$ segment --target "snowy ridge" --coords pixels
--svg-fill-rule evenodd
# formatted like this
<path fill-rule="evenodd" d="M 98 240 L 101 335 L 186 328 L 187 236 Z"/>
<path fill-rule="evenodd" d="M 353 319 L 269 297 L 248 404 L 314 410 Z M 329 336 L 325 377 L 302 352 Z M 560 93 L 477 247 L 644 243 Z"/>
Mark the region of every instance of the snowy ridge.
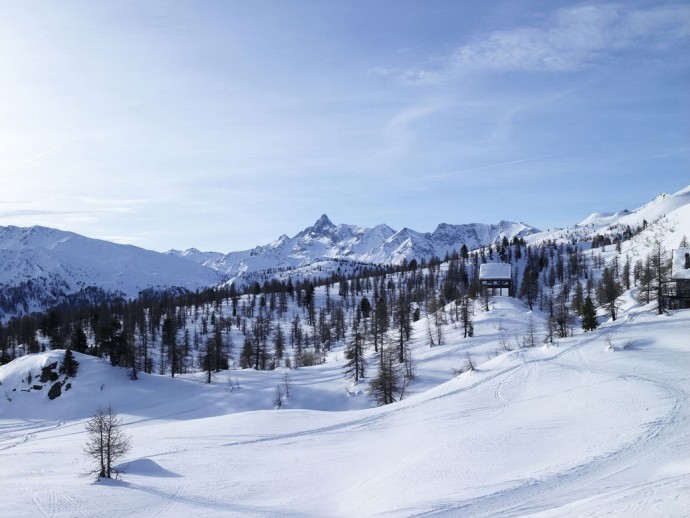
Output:
<path fill-rule="evenodd" d="M 363 263 L 400 265 L 405 261 L 427 259 L 433 256 L 443 258 L 446 254 L 460 250 L 463 244 L 472 249 L 492 244 L 504 238 L 511 240 L 515 237 L 525 237 L 538 231 L 526 224 L 502 221 L 497 224 L 474 223 L 457 225 L 442 223 L 431 233 L 421 233 L 408 228 L 397 231 L 384 224 L 370 228 L 356 225 L 340 224 L 335 226 L 325 213 L 312 225 L 291 238 L 285 235 L 271 243 L 240 252 L 232 252 L 221 257 L 216 253 L 203 253 L 196 250 L 178 251 L 172 250 L 167 253 L 208 266 L 232 277 L 242 274 L 271 269 L 304 267 L 318 261 L 329 260 L 345 260 Z"/>
<path fill-rule="evenodd" d="M 617 212 L 599 213 L 594 213 L 579 223 L 571 227 L 554 231 L 541 232 L 530 235 L 526 241 L 536 243 L 551 240 L 558 243 L 568 242 L 574 239 L 581 240 L 589 240 L 596 235 L 614 235 L 622 232 L 628 227 L 633 230 L 661 221 L 662 219 L 675 220 L 679 219 L 678 214 L 690 206 L 690 186 L 689 186 L 673 194 L 660 194 L 655 199 L 632 211 L 626 209 Z M 683 226 L 682 218 L 679 222 Z"/>
<path fill-rule="evenodd" d="M 108 291 L 134 296 L 144 289 L 152 287 L 176 286 L 193 289 L 217 284 L 224 279 L 217 271 L 173 256 L 147 250 L 130 245 L 122 245 L 101 240 L 88 238 L 74 233 L 38 226 L 26 228 L 9 226 L 0 228 L 0 286 L 18 286 L 24 283 L 43 287 L 49 301 L 58 302 L 61 296 L 77 292 L 82 288 L 96 286 Z M 24 309 L 40 309 L 36 307 Z"/>

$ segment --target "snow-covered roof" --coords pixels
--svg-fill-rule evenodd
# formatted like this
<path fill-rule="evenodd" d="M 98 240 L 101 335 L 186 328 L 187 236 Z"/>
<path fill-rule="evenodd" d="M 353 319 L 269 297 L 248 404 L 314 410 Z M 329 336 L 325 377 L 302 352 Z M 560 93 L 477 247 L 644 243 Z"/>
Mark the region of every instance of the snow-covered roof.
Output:
<path fill-rule="evenodd" d="M 673 251 L 672 274 L 672 279 L 677 280 L 682 279 L 686 279 L 690 280 L 690 248 L 686 247 L 687 248 L 679 248 Z"/>
<path fill-rule="evenodd" d="M 480 280 L 503 279 L 510 280 L 512 277 L 512 272 L 510 264 L 504 263 L 489 263 L 480 265 L 480 272 L 479 276 Z"/>

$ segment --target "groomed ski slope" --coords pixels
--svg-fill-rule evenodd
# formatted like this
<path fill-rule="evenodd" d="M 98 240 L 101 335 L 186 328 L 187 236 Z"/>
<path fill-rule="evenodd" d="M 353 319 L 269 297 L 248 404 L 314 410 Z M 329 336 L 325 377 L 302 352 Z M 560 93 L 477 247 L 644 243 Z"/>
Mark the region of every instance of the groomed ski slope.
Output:
<path fill-rule="evenodd" d="M 690 310 L 657 317 L 653 307 L 641 307 L 628 298 L 618 320 L 548 347 L 500 351 L 501 334 L 513 348 L 528 326 L 529 311 L 513 299 L 496 298 L 489 313 L 477 311 L 474 338 L 463 339 L 459 329 L 446 328 L 443 346 L 428 348 L 424 318 L 416 324 L 412 339 L 417 378 L 402 402 L 374 409 L 365 394 L 365 382 L 353 385 L 342 376 L 342 350 L 333 352 L 325 365 L 288 371 L 228 371 L 205 386 L 202 374 L 176 379 L 142 375 L 138 382 L 129 381 L 124 370 L 109 367 L 105 361 L 84 356 L 73 389 L 51 402 L 43 395 L 10 390 L 26 372 L 63 356 L 60 351 L 22 358 L 0 369 L 0 516 L 518 516 L 688 516 L 690 512 L 690 430 L 688 396 L 690 392 Z M 97 482 L 79 475 L 89 464 L 80 451 L 85 442 L 84 421 L 99 405 L 110 404 L 120 413 L 134 445 L 124 462 L 128 470 L 121 480 Z M 290 396 L 280 410 L 272 407 L 277 384 L 283 383 L 288 372 Z M 450 369 L 462 367 L 468 351 L 479 369 L 455 377 Z M 535 311 L 532 317 L 541 332 L 541 316 Z"/>

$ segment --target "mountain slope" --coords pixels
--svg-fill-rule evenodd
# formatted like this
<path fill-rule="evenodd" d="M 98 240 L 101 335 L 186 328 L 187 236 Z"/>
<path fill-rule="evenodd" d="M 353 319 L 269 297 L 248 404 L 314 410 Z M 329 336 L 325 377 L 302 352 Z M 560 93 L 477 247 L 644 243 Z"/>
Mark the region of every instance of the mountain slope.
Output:
<path fill-rule="evenodd" d="M 24 310 L 36 309 L 58 301 L 62 297 L 90 286 L 96 286 L 110 292 L 120 292 L 127 296 L 133 296 L 145 288 L 164 286 L 178 286 L 192 289 L 219 283 L 224 278 L 217 271 L 167 254 L 163 254 L 128 245 L 123 245 L 85 237 L 77 234 L 39 226 L 24 228 L 9 226 L 0 228 L 0 285 L 6 287 L 31 286 L 34 293 Z"/>
<path fill-rule="evenodd" d="M 684 218 L 678 218 L 678 215 L 690 206 L 690 186 L 672 194 L 663 193 L 644 205 L 632 211 L 626 209 L 617 212 L 605 213 L 593 213 L 582 221 L 574 226 L 553 231 L 541 232 L 530 235 L 527 241 L 532 242 L 542 242 L 548 240 L 559 242 L 568 242 L 574 240 L 591 240 L 595 235 L 614 236 L 623 232 L 628 228 L 634 231 L 665 219 L 669 221 L 677 221 L 681 228 L 676 230 L 681 233 L 686 231 L 684 227 Z M 677 246 L 676 242 L 671 246 Z"/>

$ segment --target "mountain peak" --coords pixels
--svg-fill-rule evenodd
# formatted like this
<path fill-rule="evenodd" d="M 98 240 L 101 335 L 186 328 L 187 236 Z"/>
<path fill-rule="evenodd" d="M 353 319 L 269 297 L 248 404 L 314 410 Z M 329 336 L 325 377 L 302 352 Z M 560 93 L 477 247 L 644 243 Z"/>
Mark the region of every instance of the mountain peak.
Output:
<path fill-rule="evenodd" d="M 313 230 L 317 231 L 329 228 L 335 227 L 335 226 L 331 221 L 326 214 L 322 214 L 316 222 L 313 227 Z"/>

